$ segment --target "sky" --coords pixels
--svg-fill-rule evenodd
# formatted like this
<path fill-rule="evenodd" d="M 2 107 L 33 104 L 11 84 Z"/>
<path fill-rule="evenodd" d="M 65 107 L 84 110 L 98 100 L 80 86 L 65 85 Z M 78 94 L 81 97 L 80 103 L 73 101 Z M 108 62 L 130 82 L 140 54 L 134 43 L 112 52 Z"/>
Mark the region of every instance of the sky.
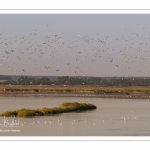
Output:
<path fill-rule="evenodd" d="M 150 56 L 150 14 L 74 14 L 0 14 L 0 75 L 14 75 L 53 76 L 85 76 L 108 77 L 119 76 L 117 77 L 140 76 L 144 76 L 148 77 L 150 74 L 149 66 Z"/>

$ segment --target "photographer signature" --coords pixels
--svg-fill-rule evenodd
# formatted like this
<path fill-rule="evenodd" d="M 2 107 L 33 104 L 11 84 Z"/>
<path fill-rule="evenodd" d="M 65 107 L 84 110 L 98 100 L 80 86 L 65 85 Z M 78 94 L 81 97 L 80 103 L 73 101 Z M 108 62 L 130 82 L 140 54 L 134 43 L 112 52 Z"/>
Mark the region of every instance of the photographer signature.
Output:
<path fill-rule="evenodd" d="M 19 121 L 18 121 L 15 119 L 13 118 L 10 122 L 5 116 L 4 119 L 3 124 L 0 124 L 0 126 L 7 127 L 18 127 L 19 125 Z"/>

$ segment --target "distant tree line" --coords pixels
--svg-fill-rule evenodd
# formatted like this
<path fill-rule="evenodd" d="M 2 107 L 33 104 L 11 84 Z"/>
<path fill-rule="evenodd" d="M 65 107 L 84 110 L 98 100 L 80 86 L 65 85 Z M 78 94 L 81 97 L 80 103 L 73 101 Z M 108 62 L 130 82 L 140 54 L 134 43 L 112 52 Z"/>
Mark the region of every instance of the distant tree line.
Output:
<path fill-rule="evenodd" d="M 49 78 L 46 77 L 38 78 L 37 79 L 33 77 L 26 77 L 22 76 L 17 80 L 12 80 L 3 82 L 0 84 L 5 84 L 20 85 L 41 85 L 39 84 L 44 85 L 51 85 L 52 83 Z"/>
<path fill-rule="evenodd" d="M 12 80 L 12 78 L 8 76 L 0 75 L 0 80 Z"/>
<path fill-rule="evenodd" d="M 137 78 L 129 77 L 122 78 L 120 77 L 114 77 L 107 79 L 108 78 L 92 77 L 74 77 L 66 76 L 58 77 L 57 80 L 51 81 L 49 78 L 45 77 L 38 78 L 30 77 L 26 77 L 22 76 L 17 80 L 9 80 L 4 82 L 0 82 L 0 84 L 4 84 L 21 85 L 89 85 L 106 86 L 141 86 L 150 86 L 150 78 L 136 77 Z"/>

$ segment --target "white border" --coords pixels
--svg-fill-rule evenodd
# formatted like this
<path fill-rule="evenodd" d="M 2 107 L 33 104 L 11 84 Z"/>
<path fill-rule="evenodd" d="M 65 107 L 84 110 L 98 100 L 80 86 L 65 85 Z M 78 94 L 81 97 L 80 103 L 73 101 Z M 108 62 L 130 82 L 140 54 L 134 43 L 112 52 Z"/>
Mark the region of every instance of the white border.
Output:
<path fill-rule="evenodd" d="M 150 10 L 0 10 L 0 14 L 150 14 Z"/>
<path fill-rule="evenodd" d="M 35 0 L 1 0 L 0 3 L 0 9 L 150 9 L 150 1 L 148 0 L 141 0 L 143 1 L 137 0 L 139 1 L 129 0 L 37 0 L 39 1 Z"/>
<path fill-rule="evenodd" d="M 124 1 L 118 0 L 102 0 L 104 1 L 96 0 L 37 0 L 5 0 L 1 0 L 0 3 L 0 14 L 150 14 L 150 1 L 148 0 L 137 1 L 125 0 Z M 145 141 L 150 140 L 150 137 L 146 137 L 140 136 L 141 137 L 129 136 L 120 136 L 122 137 L 114 136 L 89 136 L 91 137 L 83 136 L 75 136 L 77 137 L 71 136 L 66 137 L 62 136 L 57 136 L 59 137 L 53 136 L 24 136 L 1 136 L 0 139 L 2 141 L 37 141 L 37 140 L 44 141 L 49 140 L 53 141 L 57 140 L 78 141 L 109 141 L 136 141 L 140 140 L 141 141 Z"/>
<path fill-rule="evenodd" d="M 23 141 L 21 140 L 28 141 L 59 141 L 57 140 L 62 141 L 149 141 L 150 139 L 150 137 L 148 136 L 1 136 L 0 139 L 0 141 Z"/>

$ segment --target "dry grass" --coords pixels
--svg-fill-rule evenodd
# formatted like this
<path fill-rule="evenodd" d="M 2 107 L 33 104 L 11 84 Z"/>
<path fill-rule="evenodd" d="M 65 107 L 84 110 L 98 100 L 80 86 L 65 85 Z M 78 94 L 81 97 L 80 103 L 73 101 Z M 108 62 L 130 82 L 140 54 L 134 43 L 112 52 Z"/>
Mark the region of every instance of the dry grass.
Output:
<path fill-rule="evenodd" d="M 6 80 L 0 80 L 0 83 L 8 81 Z"/>
<path fill-rule="evenodd" d="M 45 85 L 11 85 L 1 85 L 0 88 L 0 92 L 3 93 L 12 92 L 10 93 L 21 92 L 27 93 L 42 92 L 47 93 L 51 92 L 66 93 L 86 93 L 103 94 L 120 93 L 124 94 L 139 93 L 150 93 L 150 87 L 141 86 L 137 87 L 133 86 L 129 87 L 108 87 L 90 86 L 81 85 L 75 86 L 69 86 L 53 85 L 49 86 Z"/>

